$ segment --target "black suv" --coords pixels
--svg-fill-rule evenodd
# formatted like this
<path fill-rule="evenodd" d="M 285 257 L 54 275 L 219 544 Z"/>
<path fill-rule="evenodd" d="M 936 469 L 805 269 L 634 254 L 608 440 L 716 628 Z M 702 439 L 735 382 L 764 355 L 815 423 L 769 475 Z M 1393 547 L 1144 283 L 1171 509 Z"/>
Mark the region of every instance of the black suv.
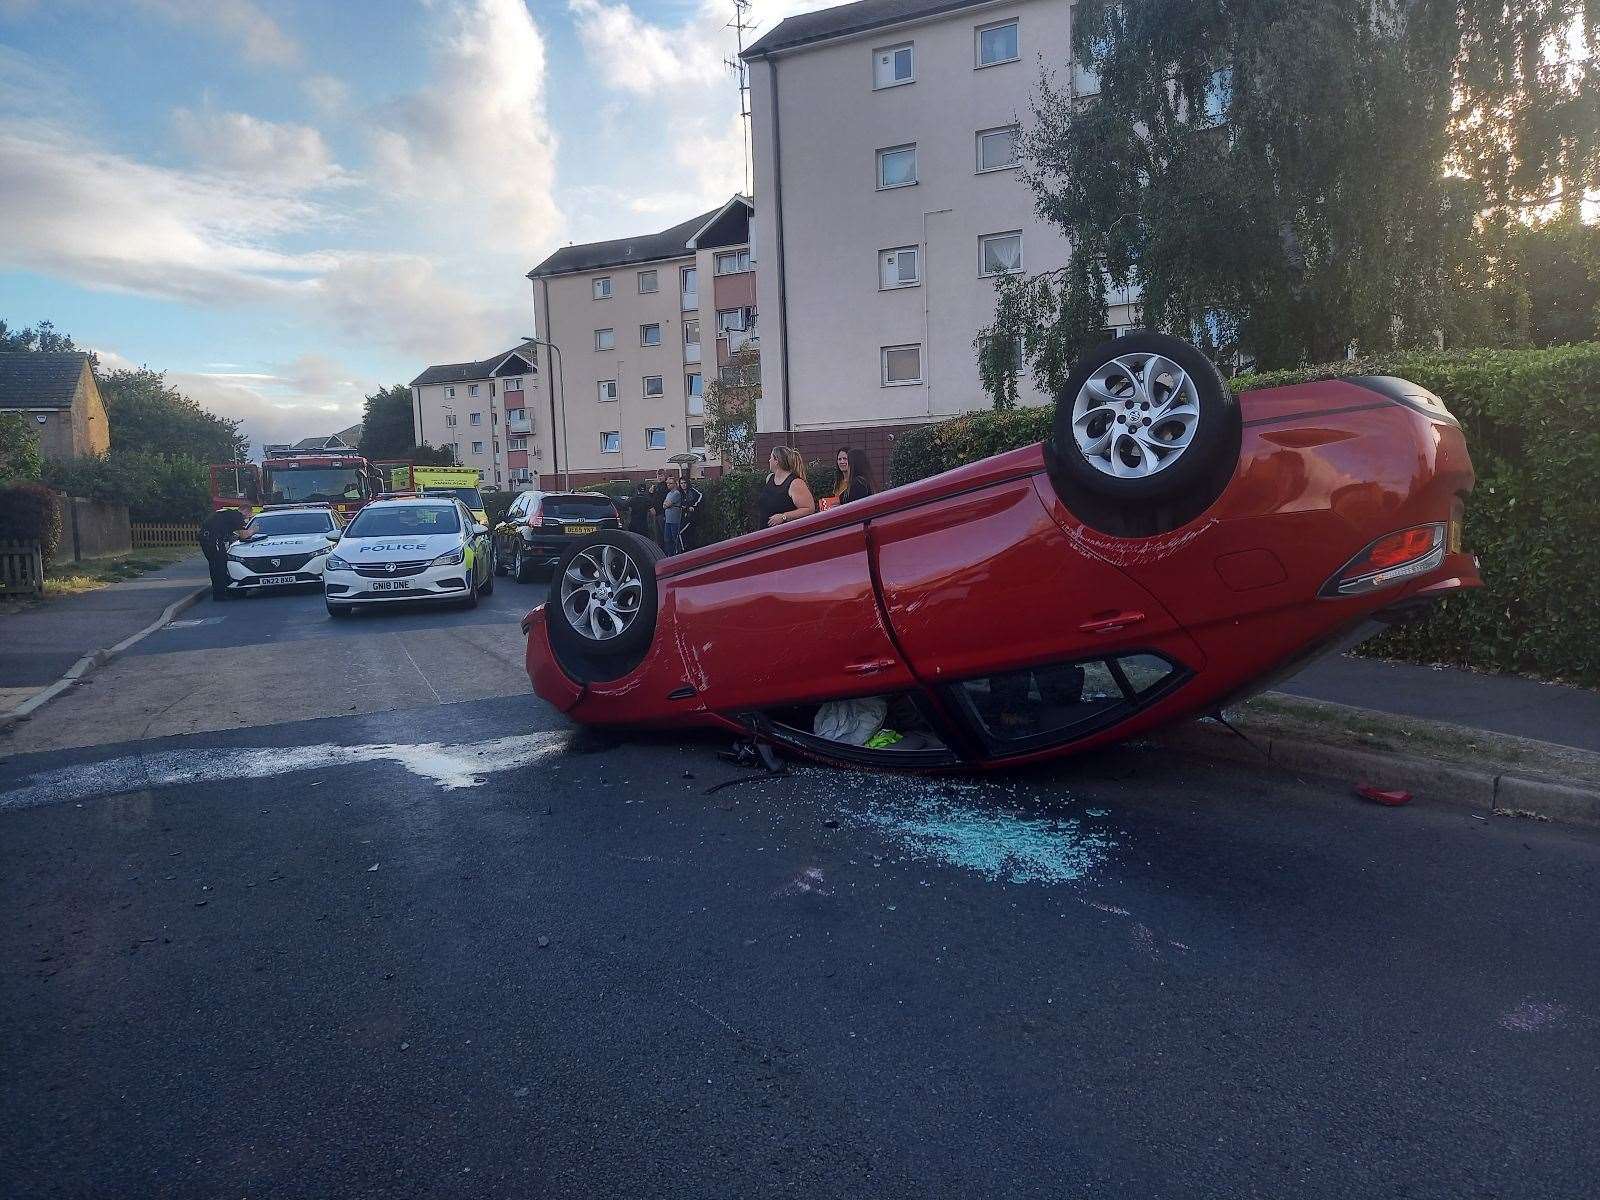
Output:
<path fill-rule="evenodd" d="M 618 509 L 610 498 L 599 492 L 549 492 L 527 491 L 519 494 L 510 506 L 505 519 L 493 530 L 496 571 L 510 575 L 519 582 L 529 582 L 536 567 L 553 565 L 573 540 L 601 529 L 618 529 L 623 525 Z"/>

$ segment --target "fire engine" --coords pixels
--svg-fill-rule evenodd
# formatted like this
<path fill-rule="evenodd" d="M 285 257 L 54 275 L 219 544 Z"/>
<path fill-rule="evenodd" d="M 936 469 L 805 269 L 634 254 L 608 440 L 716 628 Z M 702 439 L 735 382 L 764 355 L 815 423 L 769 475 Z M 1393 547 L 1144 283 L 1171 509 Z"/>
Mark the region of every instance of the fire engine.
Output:
<path fill-rule="evenodd" d="M 260 463 L 213 464 L 210 468 L 212 510 L 237 507 L 249 515 L 280 505 L 326 504 L 338 512 L 346 522 L 370 501 L 409 482 L 410 463 L 369 461 L 355 448 L 304 449 L 268 447 Z"/>

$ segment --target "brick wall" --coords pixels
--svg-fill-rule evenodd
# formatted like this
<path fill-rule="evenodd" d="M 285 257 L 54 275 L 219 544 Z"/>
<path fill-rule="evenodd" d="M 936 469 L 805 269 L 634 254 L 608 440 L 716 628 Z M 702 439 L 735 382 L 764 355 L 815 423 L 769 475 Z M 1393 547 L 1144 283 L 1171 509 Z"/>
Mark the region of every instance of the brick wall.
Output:
<path fill-rule="evenodd" d="M 889 460 L 897 436 L 906 429 L 915 428 L 914 423 L 889 426 L 884 425 L 779 433 L 759 433 L 756 438 L 757 463 L 764 474 L 768 456 L 775 445 L 789 445 L 799 451 L 809 467 L 812 463 L 821 463 L 821 486 L 830 487 L 835 477 L 835 459 L 840 448 L 860 448 L 865 450 L 872 470 L 872 485 L 875 491 L 882 491 L 886 485 Z"/>

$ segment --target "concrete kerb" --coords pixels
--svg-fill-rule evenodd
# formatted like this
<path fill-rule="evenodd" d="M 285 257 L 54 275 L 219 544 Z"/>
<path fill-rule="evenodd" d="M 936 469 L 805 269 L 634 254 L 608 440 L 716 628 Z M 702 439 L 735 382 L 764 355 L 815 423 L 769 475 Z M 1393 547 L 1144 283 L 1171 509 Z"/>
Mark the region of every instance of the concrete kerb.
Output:
<path fill-rule="evenodd" d="M 1463 808 L 1482 816 L 1523 816 L 1600 827 L 1600 786 L 1581 780 L 1537 775 L 1488 762 L 1476 767 L 1438 758 L 1319 741 L 1312 738 L 1247 730 L 1245 738 L 1213 722 L 1192 722 L 1155 735 L 1158 742 L 1191 758 L 1265 766 L 1335 779 L 1353 788 L 1360 783 L 1410 791 L 1416 798 Z"/>
<path fill-rule="evenodd" d="M 94 670 L 110 661 L 143 639 L 163 628 L 178 614 L 194 604 L 211 589 L 207 583 L 168 605 L 154 622 L 108 648 L 98 649 L 76 661 L 57 681 L 0 716 L 0 732 L 4 732 L 19 722 L 30 719 L 33 714 L 57 697 L 69 690 Z"/>

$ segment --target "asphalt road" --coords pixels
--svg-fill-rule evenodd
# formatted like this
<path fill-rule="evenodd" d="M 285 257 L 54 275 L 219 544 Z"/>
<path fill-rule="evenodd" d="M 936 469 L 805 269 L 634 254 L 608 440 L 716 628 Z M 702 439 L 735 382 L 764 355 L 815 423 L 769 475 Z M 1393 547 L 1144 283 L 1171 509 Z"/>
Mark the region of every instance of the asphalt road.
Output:
<path fill-rule="evenodd" d="M 527 1196 L 1575 1197 L 1592 1195 L 1600 1161 L 1600 956 L 1595 942 L 1600 836 L 1510 818 L 1486 822 L 1448 808 L 1380 809 L 1288 777 L 1181 768 L 1138 746 L 1037 773 L 979 781 L 874 778 L 816 769 L 709 791 L 740 772 L 714 759 L 716 744 L 572 739 L 548 709 L 524 694 L 6 758 L 0 773 L 0 1196 Z M 319 635 L 275 638 L 310 650 Z"/>

